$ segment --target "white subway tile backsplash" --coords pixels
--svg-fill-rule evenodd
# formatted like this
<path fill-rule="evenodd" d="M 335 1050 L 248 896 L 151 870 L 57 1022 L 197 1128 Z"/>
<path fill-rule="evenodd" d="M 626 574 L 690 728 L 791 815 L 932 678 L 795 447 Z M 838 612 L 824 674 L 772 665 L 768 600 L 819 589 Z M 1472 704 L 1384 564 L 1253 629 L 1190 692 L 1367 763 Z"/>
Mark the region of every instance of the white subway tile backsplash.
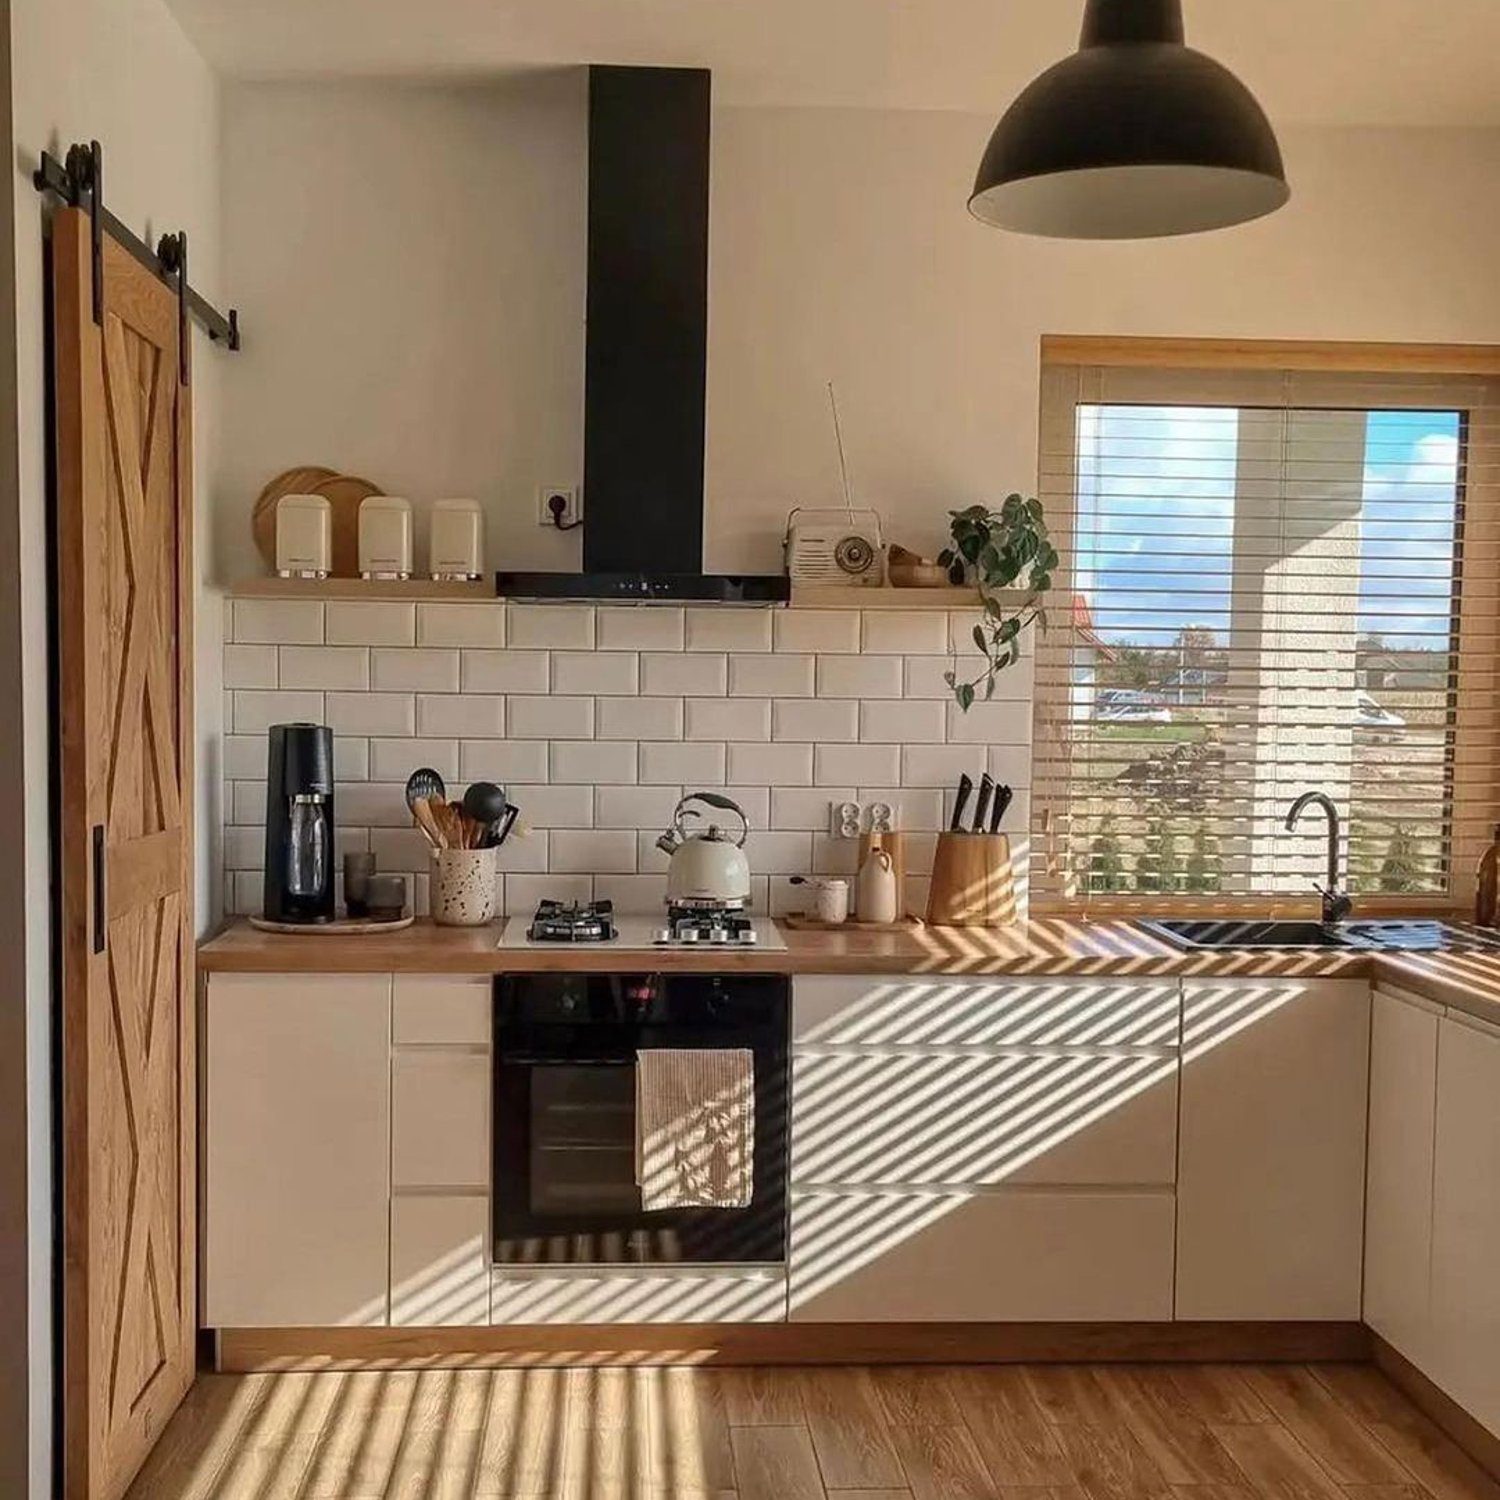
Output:
<path fill-rule="evenodd" d="M 682 790 L 677 786 L 649 786 L 599 786 L 594 795 L 594 826 L 603 829 L 653 829 L 661 833 L 668 827 Z"/>
<path fill-rule="evenodd" d="M 947 649 L 947 619 L 944 613 L 936 611 L 866 611 L 862 617 L 862 650 L 868 653 L 941 653 Z"/>
<path fill-rule="evenodd" d="M 642 784 L 713 787 L 724 783 L 726 775 L 726 748 L 723 744 L 679 742 L 642 742 L 639 746 L 639 779 Z M 746 778 L 753 781 L 762 778 Z"/>
<path fill-rule="evenodd" d="M 568 694 L 586 694 L 598 696 L 635 696 L 639 689 L 639 659 L 637 654 L 629 652 L 558 651 L 553 653 L 551 687 L 554 692 Z"/>
<path fill-rule="evenodd" d="M 733 655 L 729 660 L 729 692 L 736 696 L 760 696 L 774 698 L 805 698 L 813 696 L 815 684 L 815 658 L 809 654 L 763 655 Z"/>
<path fill-rule="evenodd" d="M 854 742 L 859 736 L 859 704 L 851 700 L 828 699 L 824 700 L 779 700 L 774 704 L 773 735 L 777 741 L 824 742 Z"/>
<path fill-rule="evenodd" d="M 447 782 L 457 782 L 460 773 L 458 741 L 449 739 L 407 738 L 372 738 L 370 742 L 370 775 L 376 781 L 405 781 L 415 769 L 431 767 Z"/>
<path fill-rule="evenodd" d="M 597 701 L 595 734 L 600 739 L 623 740 L 656 740 L 682 737 L 684 724 L 683 700 L 676 698 L 602 698 Z"/>
<path fill-rule="evenodd" d="M 505 786 L 515 783 L 545 783 L 548 779 L 548 742 L 542 741 L 466 740 L 461 741 L 461 778 L 464 783 L 480 780 L 490 780 Z"/>
<path fill-rule="evenodd" d="M 322 602 L 290 599 L 236 599 L 231 602 L 230 620 L 234 641 L 240 643 L 293 644 L 322 644 L 324 637 L 324 606 Z"/>
<path fill-rule="evenodd" d="M 840 653 L 857 653 L 860 649 L 860 615 L 853 611 L 783 610 L 777 612 L 775 618 L 775 646 L 779 652 Z"/>
<path fill-rule="evenodd" d="M 354 646 L 293 646 L 279 647 L 279 684 L 282 688 L 365 691 L 370 687 L 370 654 L 367 648 Z"/>
<path fill-rule="evenodd" d="M 640 691 L 646 696 L 717 696 L 725 693 L 727 680 L 727 657 L 722 654 L 678 654 L 646 653 L 641 656 Z"/>
<path fill-rule="evenodd" d="M 816 746 L 815 781 L 818 785 L 842 785 L 851 779 L 857 782 L 883 782 L 899 780 L 901 771 L 901 747 L 896 745 L 860 745 Z"/>
<path fill-rule="evenodd" d="M 369 755 L 367 739 L 334 734 L 334 769 L 336 779 L 340 782 L 365 780 L 368 776 Z"/>
<path fill-rule="evenodd" d="M 768 786 L 811 786 L 813 779 L 813 746 L 809 744 L 777 743 L 738 743 L 727 746 L 727 778 L 736 784 L 764 784 Z"/>
<path fill-rule="evenodd" d="M 812 832 L 827 830 L 831 826 L 832 806 L 837 803 L 856 800 L 856 789 L 847 786 L 814 789 L 776 788 L 771 790 L 769 827 L 782 830 L 802 830 Z"/>
<path fill-rule="evenodd" d="M 417 604 L 416 643 L 420 647 L 473 648 L 498 648 L 505 645 L 505 605 L 499 601 L 492 602 L 428 603 Z"/>
<path fill-rule="evenodd" d="M 293 719 L 322 720 L 334 727 L 341 846 L 376 848 L 384 868 L 409 875 L 413 904 L 425 910 L 428 854 L 404 804 L 404 780 L 417 765 L 433 764 L 457 795 L 475 778 L 500 781 L 522 810 L 518 831 L 499 855 L 504 910 L 525 917 L 541 897 L 610 896 L 622 911 L 660 911 L 667 860 L 654 845 L 684 791 L 722 789 L 745 809 L 757 909 L 802 909 L 807 898 L 786 884 L 792 873 L 852 874 L 858 844 L 830 833 L 830 804 L 890 802 L 908 839 L 908 903 L 920 911 L 932 842 L 959 774 L 989 773 L 1019 789 L 1006 829 L 1023 842 L 1029 803 L 1031 658 L 999 677 L 996 699 L 960 716 L 942 679 L 957 615 L 911 610 L 738 611 L 704 608 L 341 601 L 236 600 L 225 616 L 225 897 L 240 909 L 259 907 L 264 812 L 265 726 Z M 979 669 L 963 612 L 964 666 Z"/>
<path fill-rule="evenodd" d="M 621 830 L 567 830 L 553 832 L 550 836 L 549 868 L 563 874 L 635 873 L 637 837 L 633 832 Z"/>
<path fill-rule="evenodd" d="M 672 651 L 679 652 L 683 649 L 685 626 L 683 609 L 676 606 L 648 606 L 602 607 L 597 610 L 597 645 L 600 650 Z"/>
<path fill-rule="evenodd" d="M 417 735 L 428 736 L 460 738 L 501 737 L 506 733 L 506 699 L 498 695 L 445 693 L 420 693 L 416 699 Z"/>
<path fill-rule="evenodd" d="M 986 768 L 985 753 L 969 746 L 907 746 L 902 750 L 901 785 L 909 787 L 948 788 L 956 785 L 962 775 L 968 774 L 976 783 Z"/>
<path fill-rule="evenodd" d="M 507 731 L 510 737 L 520 739 L 586 739 L 594 736 L 596 715 L 595 700 L 590 697 L 540 696 L 511 696 L 507 706 Z"/>
<path fill-rule="evenodd" d="M 238 734 L 263 734 L 273 724 L 293 722 L 322 722 L 325 696 L 319 691 L 237 690 L 233 694 L 233 729 Z"/>
<path fill-rule="evenodd" d="M 376 691 L 405 691 L 435 693 L 458 693 L 460 684 L 459 650 L 451 648 L 385 648 L 371 651 L 372 685 Z"/>
<path fill-rule="evenodd" d="M 928 701 L 885 700 L 859 703 L 859 739 L 866 743 L 943 743 L 946 737 L 944 707 L 941 703 Z"/>
<path fill-rule="evenodd" d="M 685 648 L 691 652 L 746 652 L 767 651 L 771 649 L 773 611 L 765 609 L 740 609 L 709 606 L 686 609 L 685 614 Z"/>
<path fill-rule="evenodd" d="M 412 694 L 387 694 L 344 692 L 331 692 L 326 695 L 325 720 L 337 736 L 349 735 L 360 736 L 380 735 L 398 737 L 415 734 L 415 702 Z"/>
<path fill-rule="evenodd" d="M 581 741 L 554 741 L 550 743 L 549 781 L 584 784 L 615 783 L 635 783 L 637 779 L 637 745 L 629 742 Z"/>
<path fill-rule="evenodd" d="M 955 701 L 946 705 L 948 741 L 954 744 L 1003 745 L 1028 745 L 1031 737 L 1031 714 L 1029 704 L 1014 702 L 977 702 L 965 713 Z"/>
<path fill-rule="evenodd" d="M 592 785 L 524 784 L 506 783 L 507 796 L 522 810 L 521 815 L 533 829 L 586 829 L 594 826 L 596 789 Z"/>
<path fill-rule="evenodd" d="M 223 658 L 223 686 L 227 689 L 274 689 L 279 687 L 277 646 L 269 645 L 245 644 L 225 644 Z"/>
<path fill-rule="evenodd" d="M 817 659 L 817 692 L 819 697 L 899 699 L 903 696 L 903 659 L 897 656 L 823 655 Z"/>
<path fill-rule="evenodd" d="M 370 827 L 410 828 L 413 819 L 405 802 L 404 778 L 400 781 L 380 782 L 365 782 L 338 786 L 336 797 L 336 814 L 338 821 Z"/>
<path fill-rule="evenodd" d="M 591 651 L 595 644 L 595 613 L 593 607 L 558 604 L 513 604 L 508 605 L 508 644 L 514 648 L 526 648 Z"/>
<path fill-rule="evenodd" d="M 771 732 L 771 705 L 766 699 L 725 698 L 689 698 L 685 704 L 685 738 L 693 741 L 769 740 Z"/>
<path fill-rule="evenodd" d="M 474 650 L 461 651 L 461 691 L 466 692 L 487 692 L 525 694 L 545 694 L 550 691 L 549 660 L 546 651 L 504 650 Z"/>
<path fill-rule="evenodd" d="M 335 601 L 325 605 L 325 642 L 330 645 L 411 646 L 415 641 L 415 605 L 410 603 L 373 601 Z"/>

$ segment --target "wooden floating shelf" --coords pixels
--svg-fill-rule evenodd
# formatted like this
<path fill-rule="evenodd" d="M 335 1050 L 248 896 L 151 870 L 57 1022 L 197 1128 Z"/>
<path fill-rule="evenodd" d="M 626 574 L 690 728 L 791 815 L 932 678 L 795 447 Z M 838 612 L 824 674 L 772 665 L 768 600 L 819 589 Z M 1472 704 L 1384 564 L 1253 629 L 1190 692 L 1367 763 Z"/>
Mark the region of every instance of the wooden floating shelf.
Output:
<path fill-rule="evenodd" d="M 790 604 L 792 608 L 921 611 L 963 610 L 979 606 L 978 590 L 962 587 L 900 588 L 892 587 L 825 586 L 793 587 Z"/>
<path fill-rule="evenodd" d="M 370 580 L 346 578 L 312 579 L 263 577 L 239 581 L 229 586 L 227 592 L 233 598 L 260 598 L 314 599 L 332 601 L 431 602 L 495 601 L 494 584 L 486 581 Z"/>

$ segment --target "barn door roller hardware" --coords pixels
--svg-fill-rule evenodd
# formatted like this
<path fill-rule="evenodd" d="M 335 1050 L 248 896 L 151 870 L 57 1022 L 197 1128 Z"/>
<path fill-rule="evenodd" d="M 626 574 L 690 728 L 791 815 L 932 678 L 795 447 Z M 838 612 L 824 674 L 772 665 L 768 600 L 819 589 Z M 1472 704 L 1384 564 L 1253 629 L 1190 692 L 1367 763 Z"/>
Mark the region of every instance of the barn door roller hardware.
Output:
<path fill-rule="evenodd" d="M 231 309 L 226 317 L 188 285 L 186 232 L 163 235 L 156 249 L 152 249 L 109 211 L 104 202 L 103 150 L 98 142 L 71 145 L 62 163 L 45 151 L 32 178 L 38 191 L 51 194 L 73 207 L 88 209 L 91 225 L 93 304 L 94 322 L 102 324 L 104 304 L 103 271 L 103 238 L 106 233 L 151 272 L 171 284 L 178 293 L 181 330 L 181 378 L 185 384 L 188 376 L 187 337 L 189 319 L 196 320 L 214 342 L 224 342 L 231 351 L 240 349 L 240 331 L 237 310 Z"/>

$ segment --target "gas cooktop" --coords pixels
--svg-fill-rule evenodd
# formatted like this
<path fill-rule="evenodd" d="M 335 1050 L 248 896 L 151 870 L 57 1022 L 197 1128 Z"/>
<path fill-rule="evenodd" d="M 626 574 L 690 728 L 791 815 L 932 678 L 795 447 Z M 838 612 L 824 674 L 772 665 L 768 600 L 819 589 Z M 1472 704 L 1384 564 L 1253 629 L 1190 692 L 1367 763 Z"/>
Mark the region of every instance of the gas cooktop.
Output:
<path fill-rule="evenodd" d="M 737 912 L 674 908 L 659 917 L 616 915 L 609 901 L 567 904 L 544 900 L 531 920 L 514 916 L 507 920 L 498 945 L 503 949 L 534 948 L 604 948 L 624 950 L 783 951 L 786 946 L 773 922 Z"/>

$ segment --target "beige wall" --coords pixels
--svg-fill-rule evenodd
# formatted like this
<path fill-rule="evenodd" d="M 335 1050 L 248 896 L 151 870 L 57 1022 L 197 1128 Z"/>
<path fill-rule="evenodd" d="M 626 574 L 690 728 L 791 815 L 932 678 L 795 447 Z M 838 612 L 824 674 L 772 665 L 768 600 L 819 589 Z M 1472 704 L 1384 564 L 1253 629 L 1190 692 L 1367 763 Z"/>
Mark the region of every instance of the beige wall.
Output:
<path fill-rule="evenodd" d="M 19 556 L 22 570 L 21 629 L 25 643 L 21 713 L 10 718 L 22 740 L 26 788 L 24 838 L 6 843 L 24 850 L 30 1278 L 30 1494 L 50 1494 L 51 1298 L 49 1015 L 48 786 L 45 444 L 43 201 L 29 181 L 40 151 L 63 152 L 72 141 L 98 138 L 106 149 L 107 199 L 116 214 L 151 243 L 169 228 L 189 230 L 194 282 L 211 297 L 220 294 L 217 82 L 159 0 L 10 0 L 14 103 L 14 175 L 19 453 Z M 206 557 L 213 520 L 207 476 L 214 466 L 217 355 L 200 342 L 195 390 L 200 558 Z M 216 595 L 204 594 L 200 622 L 200 734 L 207 746 L 217 742 L 222 625 Z M 200 773 L 199 838 L 217 841 L 217 756 L 204 755 Z M 198 882 L 205 913 L 218 887 L 207 860 Z M 23 1453 L 6 1436 L 0 1440 L 0 1467 Z M 7 1475 L 0 1492 L 20 1495 Z"/>
<path fill-rule="evenodd" d="M 263 571 L 249 534 L 250 506 L 267 479 L 293 464 L 320 463 L 356 474 L 421 504 L 440 496 L 475 496 L 488 506 L 491 553 L 527 567 L 575 568 L 580 539 L 552 534 L 535 524 L 538 486 L 579 482 L 581 464 L 586 158 L 586 74 L 576 69 L 539 71 L 466 88 L 405 83 L 233 84 L 224 93 L 225 274 L 250 319 L 245 350 L 224 371 L 227 425 L 221 451 L 219 552 L 224 577 Z"/>
<path fill-rule="evenodd" d="M 955 113 L 728 107 L 715 112 L 710 329 L 707 563 L 716 568 L 774 568 L 787 509 L 838 500 L 838 471 L 824 385 L 837 382 L 856 494 L 883 511 L 895 535 L 930 549 L 940 542 L 946 508 L 1035 483 L 1037 341 L 1044 332 L 1500 340 L 1500 285 L 1490 263 L 1500 220 L 1500 131 L 1287 130 L 1283 137 L 1296 196 L 1283 214 L 1228 234 L 1132 245 L 1077 245 L 1004 236 L 971 221 L 962 204 L 992 119 Z M 478 494 L 493 514 L 492 562 L 567 567 L 576 547 L 535 527 L 536 487 L 581 471 L 581 77 L 564 71 L 473 88 L 319 84 L 235 85 L 226 98 L 226 172 L 229 278 L 257 321 L 255 345 L 228 369 L 231 427 L 222 443 L 220 557 L 227 577 L 259 570 L 245 522 L 256 489 L 276 470 L 302 460 L 346 464 L 418 499 L 457 489 Z"/>

